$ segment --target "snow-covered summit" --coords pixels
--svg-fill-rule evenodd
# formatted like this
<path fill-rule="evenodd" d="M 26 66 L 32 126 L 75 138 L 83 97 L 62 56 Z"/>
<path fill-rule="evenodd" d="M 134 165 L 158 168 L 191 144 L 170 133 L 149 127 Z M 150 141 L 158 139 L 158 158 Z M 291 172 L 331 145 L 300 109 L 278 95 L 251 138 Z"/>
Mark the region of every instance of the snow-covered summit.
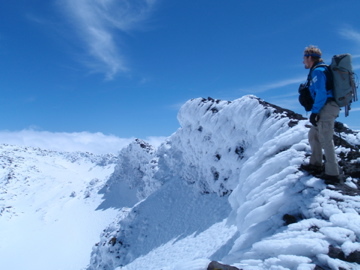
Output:
<path fill-rule="evenodd" d="M 206 270 L 211 260 L 219 261 L 244 270 L 293 269 L 306 270 L 319 269 L 358 269 L 360 246 L 360 198 L 358 190 L 360 154 L 360 134 L 337 123 L 335 136 L 336 152 L 346 179 L 345 185 L 326 186 L 322 180 L 298 169 L 301 164 L 308 161 L 310 150 L 307 139 L 308 121 L 300 115 L 268 103 L 254 96 L 245 96 L 232 102 L 206 98 L 191 99 L 179 110 L 178 119 L 181 127 L 160 146 L 156 149 L 144 141 L 136 140 L 121 151 L 115 162 L 100 162 L 86 158 L 70 159 L 61 154 L 43 155 L 24 151 L 24 160 L 35 158 L 37 162 L 27 163 L 27 168 L 36 168 L 39 172 L 27 182 L 28 188 L 37 187 L 34 183 L 46 183 L 43 194 L 50 186 L 55 192 L 47 207 L 35 205 L 51 224 L 56 224 L 55 218 L 63 225 L 77 208 L 84 210 L 81 218 L 85 222 L 71 223 L 78 231 L 90 229 L 91 239 L 96 239 L 87 269 L 120 270 L 160 269 L 165 270 Z M 6 182 L 8 164 L 3 164 L 1 181 Z M 1 153 L 2 160 L 7 160 L 13 151 Z M 23 186 L 18 182 L 11 188 L 7 183 L 8 192 Z M 16 202 L 2 192 L 3 201 Z M 62 264 L 58 269 L 81 269 Z M 77 184 L 67 188 L 63 181 Z M 0 224 L 6 224 L 3 214 L 0 218 Z M 89 244 L 84 239 L 82 233 L 83 248 Z M 72 249 L 61 242 L 62 249 Z M 23 211 L 32 213 L 35 206 Z M 8 202 L 3 209 L 8 212 Z M 37 198 L 37 194 L 32 194 L 30 198 Z M 42 228 L 48 228 L 42 220 Z M 61 230 L 54 230 L 59 236 Z M 60 207 L 62 212 L 56 216 Z M 17 173 L 18 168 L 12 167 Z"/>
<path fill-rule="evenodd" d="M 200 98 L 188 101 L 181 109 L 178 116 L 181 128 L 154 152 L 145 154 L 146 158 L 133 159 L 132 170 L 125 171 L 126 166 L 119 164 L 123 171 L 111 180 L 121 182 L 133 175 L 136 182 L 156 183 L 150 193 L 110 225 L 102 234 L 100 243 L 94 248 L 89 269 L 206 269 L 210 260 L 222 261 L 244 269 L 316 269 L 340 269 L 356 269 L 357 265 L 352 258 L 360 249 L 358 242 L 360 235 L 360 219 L 358 215 L 360 204 L 357 188 L 356 170 L 346 174 L 346 184 L 342 188 L 328 187 L 319 179 L 299 170 L 299 166 L 308 160 L 310 150 L 307 140 L 308 122 L 302 116 L 270 104 L 253 96 L 246 96 L 233 102 Z M 348 164 L 347 168 L 359 167 L 359 134 L 343 128 L 335 135 L 339 142 L 336 152 L 343 163 Z M 334 249 L 344 255 L 341 260 L 332 257 Z M 126 157 L 138 156 L 139 152 L 128 151 Z"/>

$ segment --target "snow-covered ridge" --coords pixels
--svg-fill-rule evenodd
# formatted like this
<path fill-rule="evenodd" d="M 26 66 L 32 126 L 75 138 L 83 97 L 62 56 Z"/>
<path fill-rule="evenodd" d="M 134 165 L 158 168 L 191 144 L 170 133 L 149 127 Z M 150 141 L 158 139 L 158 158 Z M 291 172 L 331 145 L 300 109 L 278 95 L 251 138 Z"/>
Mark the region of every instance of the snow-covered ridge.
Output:
<path fill-rule="evenodd" d="M 162 162 L 166 164 L 164 171 L 171 171 L 174 175 L 178 175 L 189 183 L 195 183 L 204 192 L 216 192 L 220 195 L 225 195 L 237 186 L 240 173 L 245 162 L 258 151 L 267 142 L 277 137 L 298 124 L 302 116 L 271 105 L 253 96 L 249 96 L 232 102 L 210 99 L 196 99 L 188 101 L 181 109 L 178 116 L 181 127 L 158 152 L 160 157 L 165 157 Z M 288 141 L 283 141 L 283 149 L 294 143 L 293 138 Z M 295 127 L 291 132 L 298 132 Z"/>
<path fill-rule="evenodd" d="M 357 178 L 347 174 L 346 185 L 353 193 L 327 189 L 322 180 L 311 176 L 299 170 L 300 163 L 307 162 L 310 150 L 307 140 L 308 122 L 302 116 L 267 103 L 253 96 L 246 96 L 232 102 L 201 98 L 188 101 L 181 109 L 178 116 L 181 128 L 155 151 L 133 160 L 133 168 L 137 167 L 137 173 L 123 171 L 111 181 L 129 180 L 133 174 L 136 182 L 141 183 L 141 179 L 151 180 L 156 184 L 147 197 L 133 207 L 125 218 L 120 218 L 105 230 L 98 245 L 94 249 L 90 269 L 113 269 L 120 265 L 124 269 L 205 269 L 210 260 L 221 260 L 244 269 L 312 269 L 319 267 L 349 267 L 343 269 L 356 269 L 353 263 L 346 261 L 339 261 L 330 257 L 330 249 L 339 250 L 348 256 L 360 249 L 357 243 L 360 236 L 360 220 L 358 216 L 360 201 L 357 195 Z M 348 157 L 346 163 L 359 168 L 359 156 L 352 154 L 360 145 L 359 134 L 344 128 L 337 135 L 340 143 L 336 150 L 339 156 Z M 139 156 L 139 152 L 126 151 L 127 160 L 131 155 Z M 117 167 L 126 168 L 120 162 Z"/>

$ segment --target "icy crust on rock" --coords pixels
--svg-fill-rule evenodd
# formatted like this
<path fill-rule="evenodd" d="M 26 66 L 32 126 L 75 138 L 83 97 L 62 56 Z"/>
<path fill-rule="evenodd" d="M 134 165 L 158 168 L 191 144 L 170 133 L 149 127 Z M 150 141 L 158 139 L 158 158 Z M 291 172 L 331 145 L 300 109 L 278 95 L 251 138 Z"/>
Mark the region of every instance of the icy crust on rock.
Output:
<path fill-rule="evenodd" d="M 300 138 L 296 135 L 292 138 L 284 136 L 285 141 L 277 142 L 278 136 L 290 130 L 291 126 L 296 124 L 303 117 L 293 114 L 297 117 L 291 118 L 287 117 L 288 112 L 284 110 L 280 111 L 276 108 L 253 96 L 247 96 L 231 102 L 218 100 L 198 98 L 189 101 L 183 105 L 178 114 L 178 118 L 181 128 L 159 149 L 158 153 L 162 167 L 158 168 L 163 173 L 162 177 L 172 178 L 175 174 L 189 183 L 195 183 L 202 192 L 215 192 L 221 195 L 229 194 L 238 184 L 240 174 L 247 160 L 257 152 L 269 147 L 265 143 L 271 140 L 278 143 L 271 145 L 272 149 L 268 149 L 261 160 L 265 160 L 271 155 L 270 151 L 277 151 L 283 148 L 287 148 Z M 300 132 L 298 128 L 291 131 L 296 134 Z M 306 136 L 301 130 L 301 139 Z"/>
<path fill-rule="evenodd" d="M 339 129 L 337 134 L 340 138 L 336 150 L 339 160 L 350 163 L 346 183 L 341 189 L 327 187 L 322 180 L 299 170 L 300 163 L 308 162 L 310 150 L 307 139 L 308 123 L 302 116 L 267 103 L 253 96 L 246 96 L 233 102 L 201 98 L 188 101 L 181 109 L 178 116 L 181 128 L 155 151 L 151 153 L 140 147 L 125 150 L 115 173 L 131 184 L 132 177 L 137 185 L 144 186 L 143 180 L 156 183 L 131 209 L 127 209 L 101 236 L 101 241 L 94 249 L 89 269 L 124 269 L 128 270 L 143 269 L 177 269 L 195 270 L 206 269 L 209 260 L 223 261 L 245 270 L 291 269 L 308 270 L 320 267 L 327 269 L 356 269 L 354 258 L 360 249 L 358 244 L 360 237 L 360 201 L 357 190 L 359 180 L 357 176 L 359 164 L 358 151 L 360 140 L 357 133 Z M 140 169 L 140 173 L 133 168 Z"/>
<path fill-rule="evenodd" d="M 120 209 L 123 207 L 133 207 L 138 202 L 144 199 L 159 188 L 162 184 L 162 180 L 157 180 L 153 177 L 157 169 L 158 158 L 155 154 L 155 149 L 145 141 L 137 139 L 121 150 L 118 157 L 118 161 L 113 173 L 100 193 L 104 195 L 104 202 L 99 207 L 100 209 L 104 208 L 115 207 Z"/>

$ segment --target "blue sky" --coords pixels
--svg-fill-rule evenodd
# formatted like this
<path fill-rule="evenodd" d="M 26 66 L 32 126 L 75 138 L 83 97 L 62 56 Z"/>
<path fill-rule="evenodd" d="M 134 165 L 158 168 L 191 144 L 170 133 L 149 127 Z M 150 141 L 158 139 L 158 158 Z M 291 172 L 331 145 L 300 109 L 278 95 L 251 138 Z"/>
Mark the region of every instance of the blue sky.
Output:
<path fill-rule="evenodd" d="M 308 44 L 317 45 L 322 49 L 324 58 L 328 64 L 333 54 L 352 53 L 355 71 L 360 74 L 360 27 L 358 15 L 360 8 L 360 1 L 314 0 L 278 0 L 274 1 L 236 0 L 97 0 L 18 0 L 14 1 L 6 0 L 0 2 L 0 112 L 1 116 L 0 130 L 10 132 L 29 130 L 54 133 L 99 133 L 124 138 L 134 137 L 169 136 L 179 128 L 177 113 L 180 106 L 189 99 L 208 96 L 219 99 L 233 100 L 247 94 L 252 94 L 271 102 L 305 115 L 297 100 L 298 85 L 306 79 L 307 73 L 302 64 L 302 51 Z M 359 130 L 360 102 L 354 104 L 349 117 L 338 119 Z"/>

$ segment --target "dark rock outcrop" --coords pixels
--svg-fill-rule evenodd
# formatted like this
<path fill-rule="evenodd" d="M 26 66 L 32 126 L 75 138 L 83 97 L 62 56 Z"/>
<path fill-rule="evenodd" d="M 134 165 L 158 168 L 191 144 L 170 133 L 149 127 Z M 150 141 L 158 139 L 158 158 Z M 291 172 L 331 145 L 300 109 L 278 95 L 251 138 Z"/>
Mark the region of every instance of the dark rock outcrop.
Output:
<path fill-rule="evenodd" d="M 228 265 L 222 264 L 218 262 L 214 261 L 212 261 L 209 265 L 207 269 L 208 270 L 241 270 L 241 269 Z"/>

